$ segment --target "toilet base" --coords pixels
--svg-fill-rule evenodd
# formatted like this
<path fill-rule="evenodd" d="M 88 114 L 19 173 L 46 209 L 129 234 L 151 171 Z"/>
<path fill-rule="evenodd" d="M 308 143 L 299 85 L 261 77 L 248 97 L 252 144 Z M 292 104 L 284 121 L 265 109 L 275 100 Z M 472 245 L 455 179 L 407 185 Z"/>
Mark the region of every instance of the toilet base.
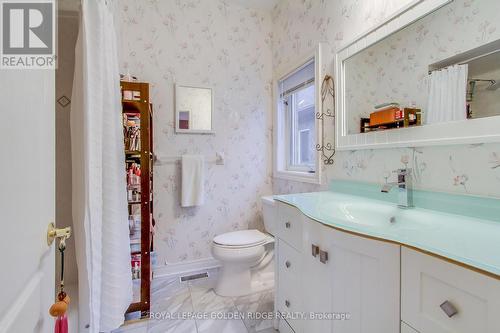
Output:
<path fill-rule="evenodd" d="M 226 264 L 221 269 L 219 277 L 214 290 L 217 295 L 227 297 L 233 297 L 246 295 L 252 293 L 251 278 L 251 272 L 250 267 L 244 265 L 240 265 Z"/>

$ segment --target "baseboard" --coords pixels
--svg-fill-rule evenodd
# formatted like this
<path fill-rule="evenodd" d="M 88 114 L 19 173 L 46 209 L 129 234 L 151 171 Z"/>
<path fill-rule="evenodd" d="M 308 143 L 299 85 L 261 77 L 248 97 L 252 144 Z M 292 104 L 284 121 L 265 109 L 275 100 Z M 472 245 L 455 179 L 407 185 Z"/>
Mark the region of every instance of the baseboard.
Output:
<path fill-rule="evenodd" d="M 167 264 L 163 266 L 153 268 L 154 278 L 161 278 L 173 276 L 188 273 L 209 269 L 220 267 L 220 262 L 213 258 L 204 259 L 193 261 L 176 263 L 172 264 Z"/>

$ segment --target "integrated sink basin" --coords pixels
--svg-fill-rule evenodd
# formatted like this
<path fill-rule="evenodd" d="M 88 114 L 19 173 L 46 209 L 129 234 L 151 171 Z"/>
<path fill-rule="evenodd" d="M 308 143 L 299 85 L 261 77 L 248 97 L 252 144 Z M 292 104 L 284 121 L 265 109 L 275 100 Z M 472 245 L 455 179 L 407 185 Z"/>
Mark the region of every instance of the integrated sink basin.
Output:
<path fill-rule="evenodd" d="M 336 192 L 332 191 L 275 196 L 276 200 L 295 206 L 306 216 L 323 224 L 345 231 L 376 238 L 423 250 L 458 262 L 500 277 L 500 207 L 500 200 L 494 199 L 441 194 L 429 194 L 429 192 L 415 193 L 416 207 L 405 209 L 399 208 L 393 197 L 383 201 L 387 196 L 378 194 L 379 188 L 371 190 L 364 188 L 361 195 L 356 195 L 351 191 Z"/>
<path fill-rule="evenodd" d="M 391 205 L 381 202 L 355 202 L 341 201 L 339 202 L 333 202 L 330 204 L 325 204 L 320 208 L 324 213 L 326 215 L 334 216 L 347 222 L 374 228 L 380 227 L 384 228 L 396 223 L 399 211 L 399 209 L 393 205 Z"/>

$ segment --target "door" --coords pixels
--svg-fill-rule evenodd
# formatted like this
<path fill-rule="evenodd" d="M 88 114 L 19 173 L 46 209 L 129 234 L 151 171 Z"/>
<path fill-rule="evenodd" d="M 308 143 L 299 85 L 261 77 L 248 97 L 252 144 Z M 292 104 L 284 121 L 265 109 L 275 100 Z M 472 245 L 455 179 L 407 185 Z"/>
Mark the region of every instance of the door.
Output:
<path fill-rule="evenodd" d="M 331 316 L 332 312 L 332 264 L 331 259 L 332 251 L 331 238 L 334 231 L 329 228 L 304 216 L 304 223 L 303 230 L 304 234 L 302 254 L 303 258 L 303 294 L 304 310 L 307 316 L 307 320 L 303 324 L 304 332 L 311 333 L 325 333 L 332 332 L 332 320 Z"/>
<path fill-rule="evenodd" d="M 335 230 L 331 239 L 332 244 L 331 259 L 333 267 L 332 286 L 333 290 L 332 309 L 334 313 L 345 314 L 345 320 L 333 320 L 333 332 L 352 333 L 400 333 L 400 246 L 395 244 L 361 237 Z"/>
<path fill-rule="evenodd" d="M 0 243 L 1 263 L 0 286 L 1 290 L 0 305 L 0 332 L 53 332 L 53 320 L 47 312 L 54 300 L 55 290 L 54 264 L 55 260 L 54 245 L 48 247 L 46 238 L 48 222 L 54 222 L 55 212 L 55 203 L 54 154 L 55 150 L 54 133 L 54 70 L 20 70 L 0 70 L 0 108 L 2 116 L 0 122 L 2 163 L 0 168 L 1 174 L 1 236 Z"/>
<path fill-rule="evenodd" d="M 401 265 L 401 319 L 420 332 L 425 333 L 500 333 L 500 281 L 490 277 L 460 266 L 402 246 Z"/>

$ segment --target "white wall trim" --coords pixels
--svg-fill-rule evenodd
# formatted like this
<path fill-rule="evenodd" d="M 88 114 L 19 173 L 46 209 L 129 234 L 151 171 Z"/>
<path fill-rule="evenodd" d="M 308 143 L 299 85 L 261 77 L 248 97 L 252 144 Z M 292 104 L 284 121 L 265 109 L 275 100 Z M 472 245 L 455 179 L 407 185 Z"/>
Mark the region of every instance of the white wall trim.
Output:
<path fill-rule="evenodd" d="M 205 258 L 207 259 L 193 260 L 195 261 L 182 262 L 171 264 L 166 263 L 164 266 L 158 266 L 153 268 L 154 278 L 162 278 L 199 271 L 203 270 L 216 268 L 221 266 L 220 262 L 213 258 Z"/>

